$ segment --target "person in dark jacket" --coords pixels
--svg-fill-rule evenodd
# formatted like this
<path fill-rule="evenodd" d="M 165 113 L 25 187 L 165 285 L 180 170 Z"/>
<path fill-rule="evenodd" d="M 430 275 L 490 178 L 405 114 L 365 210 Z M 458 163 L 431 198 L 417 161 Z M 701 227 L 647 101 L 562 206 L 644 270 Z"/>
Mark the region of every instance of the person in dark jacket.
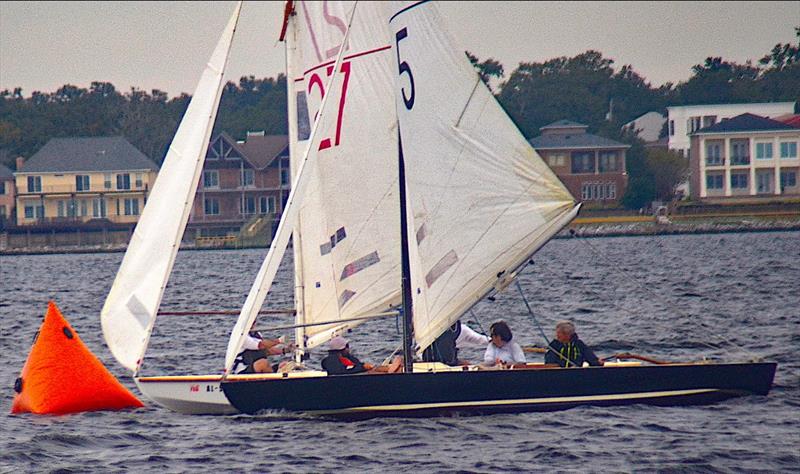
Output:
<path fill-rule="evenodd" d="M 368 371 L 370 367 L 361 362 L 357 357 L 350 353 L 348 341 L 344 337 L 336 336 L 329 341 L 329 349 L 328 354 L 322 361 L 322 367 L 330 375 L 356 374 Z"/>
<path fill-rule="evenodd" d="M 560 321 L 556 326 L 556 338 L 550 342 L 545 357 L 545 364 L 552 365 L 559 365 L 562 367 L 581 367 L 586 363 L 591 366 L 602 366 L 603 364 L 589 347 L 579 339 L 575 331 L 575 327 L 573 323 L 569 321 Z"/>
<path fill-rule="evenodd" d="M 336 375 L 355 374 L 368 372 L 375 373 L 392 373 L 399 372 L 402 368 L 402 358 L 398 356 L 388 365 L 384 365 L 376 367 L 369 363 L 363 363 L 350 352 L 349 343 L 343 336 L 335 336 L 329 343 L 329 350 L 328 354 L 322 361 L 322 367 L 330 375 Z"/>

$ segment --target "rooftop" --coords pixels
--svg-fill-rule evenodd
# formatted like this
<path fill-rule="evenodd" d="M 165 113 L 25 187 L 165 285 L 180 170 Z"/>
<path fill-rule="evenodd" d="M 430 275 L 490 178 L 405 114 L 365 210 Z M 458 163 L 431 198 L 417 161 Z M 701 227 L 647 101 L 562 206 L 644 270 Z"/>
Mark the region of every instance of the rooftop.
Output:
<path fill-rule="evenodd" d="M 137 170 L 157 170 L 158 166 L 123 137 L 90 137 L 54 138 L 50 140 L 37 152 L 27 160 L 17 172 L 26 173 L 77 172 L 75 171 L 92 172 Z"/>
<path fill-rule="evenodd" d="M 542 130 L 556 129 L 573 128 L 581 128 L 585 129 L 589 127 L 587 125 L 576 122 L 570 120 L 562 119 L 544 126 L 539 129 Z"/>
<path fill-rule="evenodd" d="M 607 138 L 585 132 L 589 126 L 568 120 L 560 120 L 540 128 L 542 135 L 532 138 L 528 142 L 536 149 L 561 149 L 584 148 L 629 148 L 629 145 Z"/>
<path fill-rule="evenodd" d="M 725 119 L 711 126 L 703 128 L 695 132 L 695 134 L 714 133 L 741 132 L 762 131 L 798 130 L 796 128 L 786 123 L 749 113 L 745 113 L 729 119 Z"/>
<path fill-rule="evenodd" d="M 0 180 L 14 179 L 13 178 L 13 171 L 4 165 L 0 164 Z"/>

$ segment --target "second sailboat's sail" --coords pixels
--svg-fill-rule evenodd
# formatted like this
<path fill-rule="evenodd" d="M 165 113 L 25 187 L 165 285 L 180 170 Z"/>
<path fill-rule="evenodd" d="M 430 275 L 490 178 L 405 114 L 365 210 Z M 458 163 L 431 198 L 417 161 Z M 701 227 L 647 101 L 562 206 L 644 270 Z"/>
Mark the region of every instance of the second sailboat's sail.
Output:
<path fill-rule="evenodd" d="M 391 18 L 392 36 L 396 50 L 395 65 L 397 114 L 401 132 L 408 192 L 410 249 L 414 316 L 414 332 L 418 350 L 424 349 L 450 325 L 491 290 L 498 286 L 576 214 L 573 197 L 533 149 L 497 102 L 466 57 L 463 49 L 455 47 L 434 2 L 396 2 Z"/>

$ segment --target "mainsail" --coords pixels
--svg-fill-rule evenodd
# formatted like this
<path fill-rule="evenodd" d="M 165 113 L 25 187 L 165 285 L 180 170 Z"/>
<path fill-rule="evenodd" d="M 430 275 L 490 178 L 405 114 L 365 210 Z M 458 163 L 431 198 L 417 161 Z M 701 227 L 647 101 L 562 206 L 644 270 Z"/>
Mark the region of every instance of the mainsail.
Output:
<path fill-rule="evenodd" d="M 319 154 L 308 190 L 302 197 L 295 235 L 300 254 L 294 265 L 303 291 L 300 323 L 309 324 L 353 318 L 384 310 L 399 302 L 399 250 L 397 243 L 399 212 L 397 203 L 396 130 L 393 94 L 393 59 L 387 21 L 389 6 L 379 2 L 360 2 L 351 24 L 340 67 L 334 72 L 332 63 L 342 44 L 346 15 L 353 7 L 353 2 L 296 2 L 287 37 L 287 65 L 290 107 L 295 109 L 297 136 L 290 136 L 290 144 L 308 137 L 308 120 L 325 113 L 330 119 L 320 123 L 321 143 L 310 152 Z M 328 340 L 331 334 L 360 323 L 352 322 L 301 328 L 300 346 L 313 347 Z M 336 101 L 328 103 L 326 111 L 320 111 L 321 98 L 330 91 L 323 87 L 332 74 L 340 78 Z"/>
<path fill-rule="evenodd" d="M 241 1 L 236 7 L 201 77 L 194 94 L 172 142 L 133 235 L 101 313 L 102 328 L 106 342 L 116 359 L 124 366 L 133 371 L 137 371 L 147 345 L 161 300 L 188 220 L 222 91 L 224 70 L 241 9 Z"/>
<path fill-rule="evenodd" d="M 408 191 L 411 274 L 414 312 L 414 333 L 418 352 L 428 346 L 450 325 L 495 287 L 499 287 L 537 250 L 574 217 L 578 210 L 570 193 L 527 142 L 482 81 L 461 48 L 456 47 L 443 27 L 444 23 L 434 2 L 400 2 L 395 5 L 391 21 L 397 64 L 396 106 L 402 142 Z"/>
<path fill-rule="evenodd" d="M 313 347 L 328 340 L 333 333 L 356 325 L 363 321 L 342 321 L 388 309 L 399 301 L 399 249 L 396 243 L 398 221 L 396 163 L 390 158 L 396 155 L 396 124 L 392 94 L 391 54 L 385 5 L 380 3 L 360 4 L 357 11 L 353 2 L 296 2 L 286 28 L 288 88 L 290 127 L 290 149 L 295 177 L 292 192 L 271 248 L 246 300 L 240 320 L 232 333 L 226 358 L 226 367 L 239 350 L 242 335 L 249 329 L 266 296 L 288 239 L 281 227 L 294 232 L 296 289 L 299 293 L 298 324 L 333 323 L 299 328 L 297 339 L 301 349 Z M 310 122 L 316 118 L 312 133 Z"/>

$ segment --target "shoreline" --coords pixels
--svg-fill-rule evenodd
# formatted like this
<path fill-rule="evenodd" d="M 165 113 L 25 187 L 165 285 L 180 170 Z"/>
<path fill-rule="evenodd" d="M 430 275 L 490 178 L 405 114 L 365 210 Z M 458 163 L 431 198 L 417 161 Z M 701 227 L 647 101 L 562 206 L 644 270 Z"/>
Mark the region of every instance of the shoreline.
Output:
<path fill-rule="evenodd" d="M 791 221 L 760 221 L 744 223 L 730 223 L 656 224 L 652 222 L 611 222 L 600 224 L 580 224 L 571 226 L 559 232 L 553 239 L 627 237 L 686 235 L 740 233 L 747 233 L 796 232 L 800 231 L 800 219 Z M 71 254 L 118 253 L 126 251 L 127 245 L 118 246 L 84 246 L 24 248 L 5 250 L 0 250 L 0 256 Z M 197 247 L 193 245 L 182 245 L 180 251 L 237 250 L 258 248 L 265 249 L 269 246 L 215 247 Z"/>

